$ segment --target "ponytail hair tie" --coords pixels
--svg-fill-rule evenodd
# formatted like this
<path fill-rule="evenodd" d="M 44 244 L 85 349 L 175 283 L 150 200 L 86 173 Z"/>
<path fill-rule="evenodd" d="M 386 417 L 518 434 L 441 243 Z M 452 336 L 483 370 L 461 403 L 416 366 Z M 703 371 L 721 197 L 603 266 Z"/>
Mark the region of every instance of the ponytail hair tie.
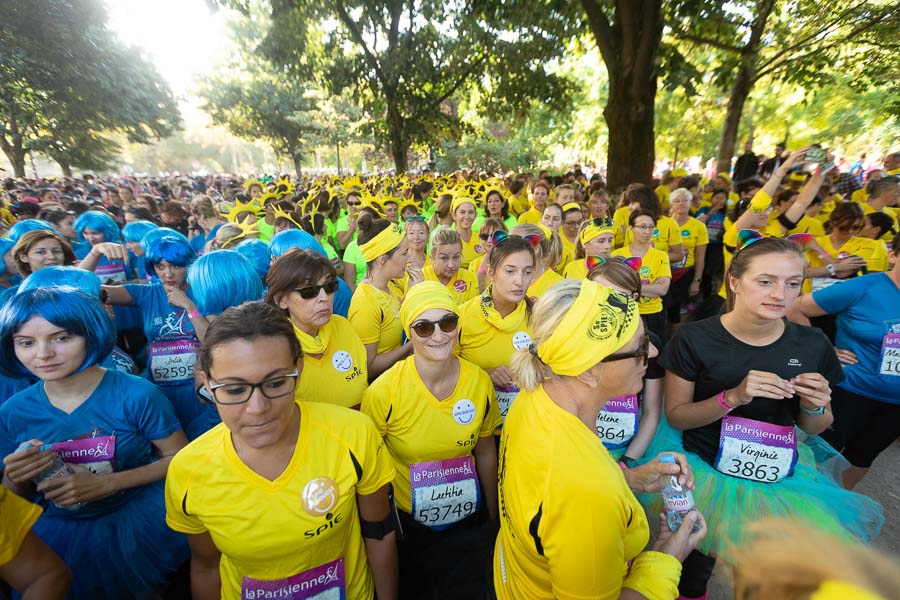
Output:
<path fill-rule="evenodd" d="M 533 356 L 538 357 L 538 351 L 537 347 L 534 343 L 530 343 L 528 346 L 528 350 Z"/>

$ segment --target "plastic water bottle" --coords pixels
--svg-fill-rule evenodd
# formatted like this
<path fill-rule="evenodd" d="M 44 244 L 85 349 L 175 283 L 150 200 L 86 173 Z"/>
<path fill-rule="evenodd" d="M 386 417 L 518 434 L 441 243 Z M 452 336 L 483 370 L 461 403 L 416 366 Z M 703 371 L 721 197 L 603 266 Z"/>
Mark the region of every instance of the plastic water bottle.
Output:
<path fill-rule="evenodd" d="M 54 451 L 51 465 L 31 480 L 36 486 L 47 480 L 65 477 L 71 475 L 73 472 L 63 461 Z M 71 505 L 63 506 L 53 503 L 58 507 L 67 510 L 76 510 L 84 505 L 81 503 Z M 22 442 L 15 451 L 18 452 L 33 447 L 29 442 Z M 51 450 L 52 446 L 48 444 L 40 447 L 40 451 Z"/>
<path fill-rule="evenodd" d="M 662 475 L 659 480 L 668 527 L 673 532 L 677 532 L 683 522 L 684 516 L 695 510 L 695 504 L 691 490 L 680 486 L 677 475 Z M 677 464 L 674 454 L 662 454 L 658 459 L 662 464 Z M 699 521 L 694 524 L 693 531 L 697 531 L 700 527 Z"/>

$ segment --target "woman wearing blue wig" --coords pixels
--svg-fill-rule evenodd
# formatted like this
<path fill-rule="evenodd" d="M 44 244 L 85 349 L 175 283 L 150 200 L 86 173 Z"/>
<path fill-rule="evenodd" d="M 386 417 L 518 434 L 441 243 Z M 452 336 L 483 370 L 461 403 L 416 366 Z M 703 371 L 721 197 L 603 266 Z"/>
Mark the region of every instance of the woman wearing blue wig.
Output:
<path fill-rule="evenodd" d="M 82 247 L 76 247 L 76 256 L 84 262 L 81 267 L 95 272 L 106 285 L 123 284 L 135 278 L 133 269 L 127 264 L 127 259 L 109 256 L 103 252 L 104 244 L 121 242 L 121 236 L 119 228 L 115 221 L 108 214 L 97 211 L 87 211 L 78 217 L 73 226 L 77 234 L 90 245 Z"/>
<path fill-rule="evenodd" d="M 29 290 L 17 295 L 0 311 L 0 369 L 14 375 L 32 375 L 40 381 L 9 399 L 0 409 L 0 456 L 4 456 L 4 486 L 23 498 L 42 504 L 44 511 L 32 530 L 65 561 L 75 576 L 69 598 L 147 598 L 187 556 L 186 539 L 165 527 L 163 483 L 171 457 L 187 443 L 169 402 L 153 385 L 143 379 L 102 368 L 99 364 L 113 348 L 114 332 L 100 301 L 74 289 L 50 288 Z M 69 475 L 41 480 L 57 457 L 65 461 Z"/>

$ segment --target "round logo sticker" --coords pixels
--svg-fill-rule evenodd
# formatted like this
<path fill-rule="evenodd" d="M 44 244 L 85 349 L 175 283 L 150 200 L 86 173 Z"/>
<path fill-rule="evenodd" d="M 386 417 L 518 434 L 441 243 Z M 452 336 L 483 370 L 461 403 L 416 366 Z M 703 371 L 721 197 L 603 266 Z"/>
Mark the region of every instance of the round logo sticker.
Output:
<path fill-rule="evenodd" d="M 350 370 L 354 364 L 351 356 L 348 352 L 341 350 L 334 353 L 332 360 L 332 364 L 335 369 L 342 373 Z"/>
<path fill-rule="evenodd" d="M 336 505 L 339 498 L 339 492 L 337 484 L 333 479 L 326 477 L 318 477 L 308 482 L 305 486 L 302 492 L 302 504 L 305 511 L 311 515 L 316 517 L 324 515 L 333 509 Z"/>
<path fill-rule="evenodd" d="M 688 230 L 684 229 L 686 230 L 681 230 L 681 236 L 684 238 L 689 238 L 691 234 L 690 235 L 690 230 Z"/>
<path fill-rule="evenodd" d="M 655 238 L 659 236 L 660 232 L 659 228 L 657 226 L 653 231 L 653 237 Z"/>
<path fill-rule="evenodd" d="M 454 281 L 453 285 L 454 291 L 461 293 L 466 291 L 468 284 L 463 280 L 459 279 Z"/>
<path fill-rule="evenodd" d="M 474 247 L 475 252 L 479 254 L 481 254 L 484 252 L 484 248 L 480 244 L 476 244 Z"/>
<path fill-rule="evenodd" d="M 512 341 L 513 345 L 516 350 L 524 350 L 528 348 L 532 341 L 530 336 L 527 332 L 521 331 L 514 334 Z"/>
<path fill-rule="evenodd" d="M 461 425 L 467 425 L 471 423 L 475 417 L 476 411 L 475 406 L 469 399 L 463 399 L 455 402 L 453 409 L 453 417 L 456 422 Z"/>

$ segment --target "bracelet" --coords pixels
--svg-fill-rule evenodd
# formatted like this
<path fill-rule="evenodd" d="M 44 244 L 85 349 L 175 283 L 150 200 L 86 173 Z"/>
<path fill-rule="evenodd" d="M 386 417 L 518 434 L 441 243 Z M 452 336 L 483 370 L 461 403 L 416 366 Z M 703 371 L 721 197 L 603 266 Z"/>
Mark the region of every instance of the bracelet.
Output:
<path fill-rule="evenodd" d="M 825 412 L 825 407 L 821 406 L 816 409 L 808 409 L 801 405 L 800 408 L 805 414 L 812 416 L 822 416 Z"/>
<path fill-rule="evenodd" d="M 830 257 L 830 254 L 826 252 L 823 252 L 818 255 L 818 257 L 823 260 L 824 260 Z"/>
<path fill-rule="evenodd" d="M 633 468 L 637 466 L 637 460 L 626 455 L 623 455 L 619 463 L 622 464 L 627 468 Z"/>
<path fill-rule="evenodd" d="M 693 280 L 693 282 L 699 283 L 700 281 L 701 283 L 701 278 L 696 278 L 696 276 Z"/>
<path fill-rule="evenodd" d="M 618 466 L 624 471 L 628 469 L 628 468 L 624 462 L 623 461 L 619 461 L 621 462 L 618 462 Z"/>
<path fill-rule="evenodd" d="M 716 397 L 720 407 L 724 409 L 726 413 L 730 413 L 735 407 L 729 405 L 725 400 L 725 391 L 723 390 Z"/>
<path fill-rule="evenodd" d="M 195 311 L 188 313 L 187 315 L 189 319 L 194 319 L 200 317 L 200 315 L 199 311 L 195 310 Z"/>

